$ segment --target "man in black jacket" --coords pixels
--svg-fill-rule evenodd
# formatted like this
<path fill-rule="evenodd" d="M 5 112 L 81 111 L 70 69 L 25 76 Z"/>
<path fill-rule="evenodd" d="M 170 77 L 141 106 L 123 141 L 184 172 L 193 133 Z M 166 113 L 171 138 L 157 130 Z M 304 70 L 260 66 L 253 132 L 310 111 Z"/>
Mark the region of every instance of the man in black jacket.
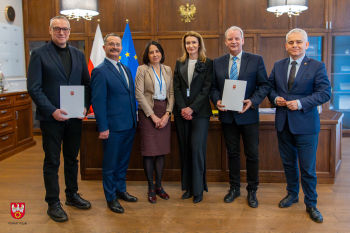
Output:
<path fill-rule="evenodd" d="M 67 113 L 60 108 L 60 86 L 75 85 L 85 85 L 85 102 L 84 115 L 89 107 L 91 98 L 90 83 L 90 79 L 84 54 L 82 52 L 67 44 L 70 33 L 70 25 L 68 20 L 62 16 L 57 16 L 51 19 L 49 29 L 52 39 L 52 41 L 32 51 L 28 69 L 27 84 L 27 88 L 30 95 L 37 107 L 36 115 L 36 119 L 40 121 L 40 126 L 42 131 L 43 149 L 45 153 L 44 165 L 43 169 L 46 192 L 45 200 L 49 206 L 47 213 L 54 221 L 61 222 L 66 221 L 68 218 L 64 210 L 62 209 L 59 197 L 59 186 L 58 173 L 60 162 L 61 145 L 63 141 L 64 172 L 66 188 L 65 192 L 67 198 L 65 204 L 77 207 L 77 208 L 86 209 L 91 207 L 90 202 L 82 199 L 78 193 L 77 174 L 78 176 L 78 162 L 77 158 L 80 145 L 82 122 L 81 118 L 66 118 Z"/>

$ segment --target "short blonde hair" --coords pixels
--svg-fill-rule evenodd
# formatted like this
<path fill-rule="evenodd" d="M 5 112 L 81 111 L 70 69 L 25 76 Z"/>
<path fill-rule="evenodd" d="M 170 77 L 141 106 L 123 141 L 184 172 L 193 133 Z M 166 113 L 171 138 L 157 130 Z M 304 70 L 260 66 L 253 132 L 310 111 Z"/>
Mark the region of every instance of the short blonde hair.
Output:
<path fill-rule="evenodd" d="M 228 28 L 225 33 L 225 40 L 227 37 L 227 35 L 229 31 L 240 31 L 242 39 L 243 37 L 244 39 L 244 34 L 242 29 L 236 26 L 231 26 L 233 27 Z"/>
<path fill-rule="evenodd" d="M 199 43 L 199 47 L 198 54 L 199 54 L 198 58 L 201 62 L 205 63 L 206 62 L 206 58 L 205 51 L 206 51 L 204 43 L 202 36 L 198 33 L 194 31 L 189 31 L 183 36 L 182 41 L 182 47 L 183 55 L 179 59 L 180 62 L 184 62 L 189 56 L 188 52 L 186 50 L 186 39 L 188 36 L 192 36 L 197 38 Z"/>
<path fill-rule="evenodd" d="M 50 21 L 50 27 L 52 27 L 53 21 L 57 19 L 63 19 L 67 21 L 68 23 L 69 28 L 70 28 L 70 24 L 69 20 L 65 17 L 61 15 L 53 17 Z"/>

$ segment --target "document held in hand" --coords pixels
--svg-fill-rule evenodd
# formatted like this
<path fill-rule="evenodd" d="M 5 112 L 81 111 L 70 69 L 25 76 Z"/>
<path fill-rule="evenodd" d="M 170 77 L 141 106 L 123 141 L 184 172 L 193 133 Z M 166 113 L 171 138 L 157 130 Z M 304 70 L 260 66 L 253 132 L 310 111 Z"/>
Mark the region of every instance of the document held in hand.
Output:
<path fill-rule="evenodd" d="M 84 88 L 86 88 L 82 85 L 70 85 L 68 86 L 60 86 L 60 108 L 68 113 L 68 115 L 63 115 L 64 117 L 69 118 L 73 118 L 84 117 L 83 113 L 84 111 Z"/>
<path fill-rule="evenodd" d="M 243 80 L 230 80 L 226 79 L 225 82 L 223 91 L 222 104 L 226 106 L 223 109 L 235 111 L 242 111 L 243 109 L 243 101 L 245 96 L 247 81 Z"/>

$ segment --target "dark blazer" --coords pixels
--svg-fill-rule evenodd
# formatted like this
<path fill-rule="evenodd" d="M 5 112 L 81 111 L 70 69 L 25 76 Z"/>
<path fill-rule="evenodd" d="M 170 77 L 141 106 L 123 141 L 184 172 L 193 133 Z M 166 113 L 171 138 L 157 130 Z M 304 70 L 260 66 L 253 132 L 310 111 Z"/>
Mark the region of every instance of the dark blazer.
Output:
<path fill-rule="evenodd" d="M 301 64 L 291 90 L 288 91 L 287 73 L 290 59 L 289 57 L 278 61 L 275 63 L 269 78 L 270 83 L 273 88 L 269 96 L 270 102 L 274 104 L 275 98 L 279 96 L 284 98 L 287 101 L 299 99 L 302 106 L 302 110 L 289 110 L 286 106 L 282 107 L 276 106 L 275 124 L 277 131 L 282 131 L 287 117 L 290 130 L 293 134 L 314 134 L 320 132 L 320 121 L 317 106 L 329 101 L 331 96 L 331 88 L 326 69 L 324 63 L 305 56 Z"/>
<path fill-rule="evenodd" d="M 270 86 L 268 82 L 266 70 L 262 56 L 245 52 L 242 52 L 241 63 L 238 80 L 246 80 L 247 82 L 245 97 L 244 99 L 251 99 L 253 106 L 242 114 L 235 111 L 219 111 L 219 120 L 224 123 L 231 123 L 234 119 L 238 125 L 244 125 L 259 122 L 259 117 L 258 106 L 264 99 L 270 90 Z M 230 55 L 229 53 L 218 58 L 214 59 L 213 72 L 213 86 L 210 94 L 213 104 L 216 105 L 217 101 L 222 99 L 224 85 L 225 79 L 229 79 L 229 74 L 228 70 Z"/>
<path fill-rule="evenodd" d="M 123 67 L 127 74 L 129 81 L 129 88 L 126 81 L 120 74 L 113 64 L 105 58 L 105 60 L 98 66 L 92 70 L 91 77 L 92 100 L 91 100 L 95 115 L 97 124 L 97 131 L 102 132 L 107 130 L 114 131 L 121 131 L 131 129 L 132 127 L 136 127 L 136 105 L 134 85 L 130 69 L 122 64 Z"/>
<path fill-rule="evenodd" d="M 60 108 L 60 86 L 67 85 L 85 85 L 85 106 L 87 110 L 89 109 L 91 96 L 90 83 L 90 78 L 84 54 L 80 50 L 68 45 L 71 56 L 72 65 L 70 77 L 67 76 L 62 63 L 51 41 L 45 45 L 33 50 L 31 53 L 30 61 L 28 69 L 27 84 L 27 88 L 30 95 L 37 107 L 36 115 L 36 119 L 42 121 L 53 121 L 55 120 L 52 115 L 56 110 Z"/>
<path fill-rule="evenodd" d="M 177 61 L 174 73 L 174 90 L 175 102 L 173 112 L 174 116 L 181 116 L 181 111 L 183 108 L 190 107 L 194 111 L 192 115 L 193 118 L 197 118 L 208 117 L 212 116 L 212 112 L 209 97 L 211 86 L 212 73 L 213 61 L 207 57 L 205 64 L 198 60 L 194 72 L 191 84 L 190 91 L 190 95 L 191 96 L 187 97 L 188 82 L 188 59 L 184 62 Z"/>

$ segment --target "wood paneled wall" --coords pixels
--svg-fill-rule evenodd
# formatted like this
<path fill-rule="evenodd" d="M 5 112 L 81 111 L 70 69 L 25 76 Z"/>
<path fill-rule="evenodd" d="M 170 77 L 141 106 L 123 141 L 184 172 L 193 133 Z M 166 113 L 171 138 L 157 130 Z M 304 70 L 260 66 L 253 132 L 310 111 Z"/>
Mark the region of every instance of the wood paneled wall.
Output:
<path fill-rule="evenodd" d="M 174 69 L 176 59 L 181 56 L 181 37 L 186 31 L 193 30 L 199 32 L 204 38 L 208 58 L 215 58 L 227 53 L 224 41 L 224 34 L 227 28 L 234 25 L 243 28 L 245 35 L 245 43 L 242 50 L 262 55 L 264 59 L 268 75 L 272 69 L 274 62 L 287 56 L 284 45 L 286 33 L 293 28 L 298 27 L 305 29 L 310 35 L 323 36 L 323 59 L 330 73 L 330 64 L 328 60 L 330 56 L 330 39 L 333 32 L 342 33 L 350 32 L 350 0 L 308 0 L 309 9 L 298 16 L 289 17 L 285 14 L 278 18 L 272 13 L 266 11 L 267 5 L 267 0 L 99 0 L 99 14 L 90 21 L 82 20 L 71 20 L 71 33 L 70 40 L 85 40 L 85 53 L 88 61 L 97 25 L 100 25 L 103 36 L 113 32 L 122 35 L 128 18 L 137 55 L 141 64 L 141 59 L 145 45 L 149 40 L 155 40 L 161 43 L 164 49 L 166 58 L 165 64 Z M 26 43 L 26 60 L 28 66 L 29 60 L 29 41 L 36 40 L 50 40 L 48 29 L 50 19 L 59 14 L 59 0 L 23 0 L 24 24 L 24 31 Z M 197 10 L 194 21 L 187 23 L 183 22 L 179 13 L 179 6 L 188 4 L 194 4 Z"/>

